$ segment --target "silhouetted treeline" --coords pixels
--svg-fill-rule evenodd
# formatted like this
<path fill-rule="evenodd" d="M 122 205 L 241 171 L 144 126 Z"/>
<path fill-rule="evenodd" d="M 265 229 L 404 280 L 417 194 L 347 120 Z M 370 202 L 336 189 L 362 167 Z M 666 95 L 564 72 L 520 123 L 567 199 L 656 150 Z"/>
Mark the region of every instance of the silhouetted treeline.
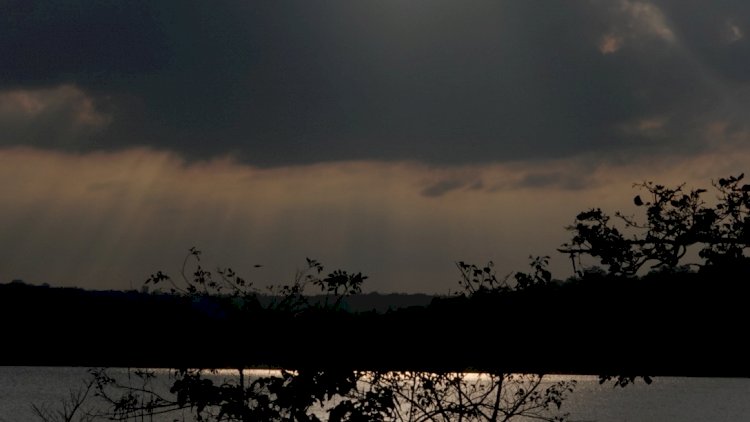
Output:
<path fill-rule="evenodd" d="M 64 365 L 152 367 L 333 367 L 390 370 L 493 370 L 548 373 L 750 376 L 745 337 L 749 289 L 746 275 L 705 271 L 701 273 L 665 272 L 632 279 L 591 272 L 579 279 L 521 290 L 495 291 L 470 296 L 439 297 L 415 296 L 420 305 L 365 311 L 354 311 L 314 306 L 290 313 L 258 304 L 239 304 L 236 299 L 208 296 L 202 298 L 163 294 L 89 291 L 78 289 L 38 287 L 17 283 L 0 285 L 0 314 L 3 324 L 1 363 L 9 365 Z"/>

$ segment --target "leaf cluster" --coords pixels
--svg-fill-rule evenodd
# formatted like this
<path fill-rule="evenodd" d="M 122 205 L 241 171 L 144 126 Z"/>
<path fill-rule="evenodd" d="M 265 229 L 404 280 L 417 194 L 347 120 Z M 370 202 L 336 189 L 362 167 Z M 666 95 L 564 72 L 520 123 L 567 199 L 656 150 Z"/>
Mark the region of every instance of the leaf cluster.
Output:
<path fill-rule="evenodd" d="M 612 275 L 632 276 L 647 265 L 652 269 L 675 269 L 685 265 L 700 268 L 746 265 L 748 261 L 743 252 L 750 246 L 750 185 L 741 183 L 745 174 L 720 179 L 712 184 L 716 194 L 715 204 L 710 204 L 703 199 L 707 189 L 688 189 L 683 185 L 669 187 L 651 182 L 645 182 L 633 185 L 646 193 L 634 196 L 633 203 L 644 211 L 645 216 L 639 218 L 619 212 L 615 213 L 615 219 L 622 227 L 617 227 L 612 218 L 598 207 L 578 214 L 573 225 L 567 227 L 573 234 L 571 241 L 562 245 L 558 250 L 570 256 L 576 274 L 582 274 L 581 256 L 594 257 Z M 701 262 L 682 262 L 691 248 L 697 248 Z"/>

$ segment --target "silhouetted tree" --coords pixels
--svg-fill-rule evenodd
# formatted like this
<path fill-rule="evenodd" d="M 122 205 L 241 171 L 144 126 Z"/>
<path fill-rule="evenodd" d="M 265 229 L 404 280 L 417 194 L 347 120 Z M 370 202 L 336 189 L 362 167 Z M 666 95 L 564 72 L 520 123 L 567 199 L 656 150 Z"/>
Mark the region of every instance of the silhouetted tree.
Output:
<path fill-rule="evenodd" d="M 170 396 L 159 394 L 151 381 L 154 376 L 152 371 L 138 371 L 136 382 L 130 377 L 124 381 L 111 376 L 104 369 L 94 373 L 98 384 L 97 395 L 105 401 L 109 410 L 94 415 L 112 420 L 131 420 L 188 410 L 200 421 L 318 421 L 327 416 L 327 421 L 507 421 L 517 417 L 545 421 L 564 421 L 568 415 L 559 412 L 566 397 L 575 387 L 576 381 L 545 382 L 540 374 L 475 374 L 453 373 L 348 371 L 323 370 L 309 371 L 281 371 L 281 376 L 265 376 L 252 379 L 243 387 L 236 378 L 216 383 L 199 370 L 175 370 Z"/>
<path fill-rule="evenodd" d="M 313 366 L 284 370 L 275 376 L 247 377 L 243 366 L 237 368 L 236 376 L 218 383 L 202 369 L 179 368 L 171 371 L 171 385 L 167 392 L 154 386 L 155 372 L 148 370 L 132 370 L 125 378 L 113 376 L 105 369 L 93 371 L 93 383 L 97 398 L 105 404 L 105 410 L 91 415 L 112 420 L 140 420 L 158 415 L 190 413 L 198 421 L 318 421 L 325 417 L 330 421 L 507 421 L 518 416 L 545 421 L 562 421 L 568 416 L 559 412 L 566 395 L 573 391 L 576 381 L 544 382 L 541 374 L 482 373 L 359 371 L 352 368 Z M 147 284 L 168 283 L 172 293 L 196 299 L 222 298 L 239 312 L 271 311 L 292 315 L 308 312 L 337 312 L 345 296 L 359 292 L 366 277 L 359 273 L 352 274 L 339 270 L 326 274 L 320 262 L 308 259 L 306 268 L 297 273 L 292 283 L 271 289 L 275 299 L 265 307 L 261 307 L 252 284 L 239 277 L 230 268 L 211 272 L 201 267 L 201 252 L 193 247 L 183 265 L 180 279 L 174 280 L 160 271 L 150 276 Z M 462 273 L 462 282 L 467 296 L 508 291 L 507 283 L 498 281 L 491 264 L 481 268 L 461 262 L 458 266 Z M 533 274 L 518 273 L 516 289 L 524 289 L 550 282 L 544 257 L 532 261 Z M 329 297 L 321 303 L 309 304 L 306 293 L 309 288 L 317 288 Z M 191 262 L 195 267 L 188 271 Z"/>
<path fill-rule="evenodd" d="M 648 263 L 652 269 L 673 268 L 683 265 L 705 269 L 726 266 L 746 268 L 748 260 L 743 251 L 750 246 L 750 185 L 741 183 L 745 174 L 720 179 L 712 184 L 717 192 L 716 203 L 712 205 L 703 200 L 706 189 L 685 189 L 684 185 L 671 188 L 651 182 L 640 183 L 633 186 L 645 191 L 644 195 L 635 195 L 634 204 L 645 209 L 645 217 L 640 219 L 620 212 L 614 214 L 621 225 L 620 229 L 613 223 L 611 217 L 599 208 L 591 209 L 578 214 L 573 225 L 567 228 L 574 233 L 571 241 L 562 245 L 558 250 L 569 255 L 573 263 L 575 273 L 582 274 L 581 256 L 595 257 L 612 275 L 633 276 Z M 683 259 L 692 247 L 698 248 L 698 255 L 704 262 L 683 263 Z"/>

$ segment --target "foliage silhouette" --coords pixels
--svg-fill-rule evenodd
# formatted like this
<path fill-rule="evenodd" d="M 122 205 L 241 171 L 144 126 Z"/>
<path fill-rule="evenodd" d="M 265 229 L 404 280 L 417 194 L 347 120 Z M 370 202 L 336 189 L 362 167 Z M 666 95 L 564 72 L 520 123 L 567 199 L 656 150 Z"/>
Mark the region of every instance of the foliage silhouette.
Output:
<path fill-rule="evenodd" d="M 86 416 L 119 420 L 139 420 L 165 414 L 182 414 L 187 410 L 197 421 L 318 421 L 325 417 L 330 421 L 506 421 L 518 417 L 549 421 L 562 421 L 568 416 L 560 411 L 564 400 L 575 388 L 575 381 L 545 382 L 541 374 L 524 375 L 492 371 L 472 374 L 444 371 L 357 370 L 348 366 L 313 363 L 268 376 L 248 376 L 243 365 L 235 367 L 235 376 L 218 383 L 210 371 L 194 368 L 176 368 L 171 371 L 171 385 L 165 393 L 154 385 L 155 373 L 150 370 L 132 370 L 124 381 L 103 368 L 92 372 L 95 395 L 105 406 L 105 410 Z M 348 295 L 360 292 L 362 283 L 368 278 L 360 274 L 338 270 L 325 274 L 323 265 L 309 258 L 306 269 L 297 272 L 292 283 L 271 288 L 277 299 L 261 307 L 255 288 L 228 268 L 210 272 L 201 266 L 201 252 L 192 247 L 183 265 L 180 279 L 176 280 L 161 272 L 150 275 L 147 285 L 169 284 L 171 293 L 198 301 L 213 299 L 230 308 L 230 318 L 245 318 L 249 321 L 265 313 L 312 319 L 325 315 L 348 315 L 341 308 L 342 301 Z M 504 281 L 498 281 L 490 264 L 482 268 L 459 262 L 466 299 L 526 289 L 549 281 L 545 258 L 537 258 L 532 264 L 535 274 L 516 274 L 517 284 L 512 288 Z M 306 293 L 311 289 L 316 289 L 328 295 L 325 301 L 311 304 Z M 309 346 L 293 340 L 290 344 L 300 348 Z M 236 347 L 242 347 L 242 343 L 230 338 Z"/>
<path fill-rule="evenodd" d="M 327 421 L 506 421 L 521 417 L 547 421 L 564 421 L 568 415 L 559 412 L 565 398 L 575 389 L 575 381 L 544 382 L 541 375 L 525 374 L 468 374 L 458 373 L 343 371 L 320 370 L 314 371 L 281 371 L 281 375 L 256 377 L 243 384 L 239 376 L 216 384 L 204 371 L 193 370 L 174 370 L 171 396 L 159 394 L 153 384 L 154 372 L 140 370 L 134 383 L 131 377 L 124 383 L 101 369 L 94 373 L 97 385 L 97 395 L 107 403 L 110 410 L 89 415 L 114 420 L 132 420 L 189 410 L 198 421 L 318 421 L 327 416 Z"/>
<path fill-rule="evenodd" d="M 608 273 L 615 275 L 633 276 L 649 263 L 651 269 L 676 269 L 684 265 L 702 270 L 739 271 L 748 273 L 748 260 L 743 251 L 750 246 L 750 184 L 741 184 L 745 174 L 720 179 L 712 184 L 717 193 L 716 204 L 711 206 L 703 199 L 706 189 L 686 189 L 684 185 L 671 188 L 651 182 L 643 182 L 633 186 L 645 191 L 645 196 L 637 195 L 632 202 L 638 207 L 645 208 L 645 218 L 641 219 L 618 212 L 614 215 L 622 225 L 622 229 L 615 227 L 610 216 L 597 207 L 578 214 L 573 225 L 567 227 L 573 234 L 571 241 L 562 245 L 558 250 L 569 255 L 573 264 L 574 273 L 580 275 L 586 270 L 581 263 L 581 256 L 589 256 L 598 260 Z M 691 248 L 697 248 L 699 256 L 704 262 L 682 263 Z"/>
<path fill-rule="evenodd" d="M 550 256 L 530 256 L 530 266 L 534 272 L 530 273 L 516 272 L 512 274 L 515 281 L 514 286 L 509 282 L 510 274 L 501 279 L 497 278 L 494 262 L 490 261 L 482 267 L 459 260 L 456 265 L 461 274 L 461 278 L 457 283 L 463 288 L 456 294 L 466 296 L 480 296 L 484 294 L 500 294 L 512 291 L 519 291 L 548 286 L 552 281 L 552 275 L 548 268 Z"/>

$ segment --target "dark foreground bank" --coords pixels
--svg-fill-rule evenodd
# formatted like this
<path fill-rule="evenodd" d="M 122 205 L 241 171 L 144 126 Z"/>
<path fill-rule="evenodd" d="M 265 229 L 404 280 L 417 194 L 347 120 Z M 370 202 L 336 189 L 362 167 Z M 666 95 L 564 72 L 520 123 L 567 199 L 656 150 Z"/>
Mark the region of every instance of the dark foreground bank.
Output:
<path fill-rule="evenodd" d="M 749 287 L 725 275 L 679 273 L 652 275 L 637 280 L 590 275 L 584 279 L 518 291 L 489 292 L 468 297 L 433 298 L 429 304 L 386 310 L 356 311 L 315 306 L 291 312 L 220 297 L 191 297 L 131 292 L 101 292 L 33 286 L 18 283 L 0 285 L 0 315 L 4 328 L 0 364 L 10 365 L 114 366 L 133 367 L 314 367 L 395 370 L 477 370 L 546 373 L 712 376 L 750 376 L 746 331 Z"/>

